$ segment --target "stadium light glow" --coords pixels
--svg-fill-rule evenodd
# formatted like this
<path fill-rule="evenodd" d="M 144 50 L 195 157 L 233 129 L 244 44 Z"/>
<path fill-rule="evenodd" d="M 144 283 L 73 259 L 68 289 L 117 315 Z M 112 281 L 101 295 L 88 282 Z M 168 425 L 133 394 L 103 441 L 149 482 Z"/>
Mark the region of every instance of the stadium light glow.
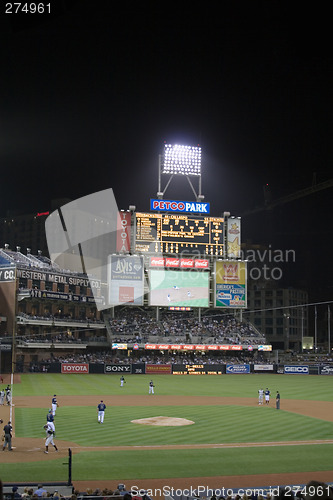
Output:
<path fill-rule="evenodd" d="M 162 165 L 162 173 L 172 175 L 201 176 L 201 147 L 197 146 L 197 147 L 190 146 L 176 145 L 165 144 Z"/>

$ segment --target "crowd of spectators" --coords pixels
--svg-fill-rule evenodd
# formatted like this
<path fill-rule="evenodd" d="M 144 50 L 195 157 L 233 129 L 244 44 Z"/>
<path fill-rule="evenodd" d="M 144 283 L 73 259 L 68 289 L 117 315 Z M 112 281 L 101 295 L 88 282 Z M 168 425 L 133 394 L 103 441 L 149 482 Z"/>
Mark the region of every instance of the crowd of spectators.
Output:
<path fill-rule="evenodd" d="M 293 486 L 283 487 L 265 488 L 255 487 L 257 488 L 237 489 L 225 488 L 218 490 L 208 490 L 213 492 L 212 496 L 187 496 L 188 500 L 289 500 L 293 499 L 306 500 L 333 500 L 333 490 L 331 484 L 314 480 L 310 480 L 306 485 L 291 487 Z M 11 492 L 2 494 L 0 487 L 0 495 L 1 499 L 8 500 L 51 498 L 55 500 L 65 499 L 70 500 L 91 500 L 95 499 L 112 500 L 120 499 L 127 500 L 152 500 L 156 497 L 152 496 L 153 489 L 145 490 L 138 490 L 136 486 L 127 490 L 125 484 L 119 484 L 116 489 L 104 488 L 87 488 L 83 491 L 72 488 L 72 494 L 62 494 L 54 487 L 50 487 L 40 484 L 35 487 L 28 486 L 24 487 L 13 486 Z M 226 496 L 217 496 L 218 492 L 223 494 L 224 489 Z M 171 500 L 175 497 L 167 497 Z"/>
<path fill-rule="evenodd" d="M 70 353 L 61 355 L 55 354 L 48 358 L 43 360 L 43 364 L 56 363 L 69 363 L 124 364 L 139 363 L 162 364 L 238 364 L 251 363 L 255 362 L 256 364 L 267 363 L 267 360 L 263 354 L 223 353 L 209 353 L 177 351 L 178 352 L 171 352 L 133 351 L 131 357 L 127 357 L 127 351 L 122 355 L 117 351 L 103 351 L 87 353 L 87 352 Z"/>
<path fill-rule="evenodd" d="M 116 314 L 114 318 L 110 318 L 109 321 L 112 338 L 117 342 L 129 341 L 129 338 L 139 343 L 144 341 L 154 342 L 154 337 L 161 338 L 163 342 L 180 342 L 185 340 L 189 343 L 193 338 L 195 343 L 201 343 L 230 344 L 235 345 L 266 344 L 265 336 L 260 333 L 250 324 L 244 321 L 238 320 L 235 316 L 224 314 L 210 313 L 199 318 L 195 316 L 193 311 L 189 312 L 175 313 L 168 311 L 161 311 L 159 320 L 153 316 L 151 310 L 142 310 L 138 309 L 124 308 Z"/>

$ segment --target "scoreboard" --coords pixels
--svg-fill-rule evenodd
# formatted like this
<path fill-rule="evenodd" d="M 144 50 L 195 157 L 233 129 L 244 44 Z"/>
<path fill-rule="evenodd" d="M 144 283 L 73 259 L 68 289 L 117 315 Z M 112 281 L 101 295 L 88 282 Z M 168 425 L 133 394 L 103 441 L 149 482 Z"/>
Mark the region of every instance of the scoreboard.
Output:
<path fill-rule="evenodd" d="M 145 253 L 174 253 L 181 254 L 184 250 L 187 253 L 196 252 L 201 254 L 223 256 L 223 229 L 224 219 L 220 217 L 201 216 L 159 213 L 155 214 L 147 213 L 136 213 L 135 246 L 135 251 Z"/>
<path fill-rule="evenodd" d="M 195 365 L 173 365 L 172 372 L 173 375 L 222 375 L 225 371 L 224 365 L 212 364 L 214 365 L 206 364 L 199 364 Z"/>

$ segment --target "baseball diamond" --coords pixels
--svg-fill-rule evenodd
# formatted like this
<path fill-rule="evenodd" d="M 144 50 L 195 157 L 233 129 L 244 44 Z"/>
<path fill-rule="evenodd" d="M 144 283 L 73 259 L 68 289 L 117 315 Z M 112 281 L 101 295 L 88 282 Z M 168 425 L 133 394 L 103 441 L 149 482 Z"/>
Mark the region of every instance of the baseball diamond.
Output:
<path fill-rule="evenodd" d="M 122 394 L 117 375 L 36 375 L 16 375 L 13 390 L 13 452 L 0 455 L 1 470 L 6 481 L 26 481 L 34 476 L 35 481 L 66 480 L 66 468 L 62 465 L 70 447 L 73 453 L 74 472 L 73 483 L 79 489 L 107 485 L 114 488 L 119 481 L 125 481 L 141 488 L 161 488 L 166 485 L 178 488 L 206 484 L 213 488 L 224 487 L 247 487 L 260 485 L 306 483 L 310 478 L 329 482 L 332 474 L 329 456 L 333 449 L 333 400 L 310 400 L 326 389 L 329 381 L 326 377 L 307 376 L 308 388 L 303 376 L 275 375 L 248 375 L 244 390 L 239 390 L 246 375 L 198 377 L 163 375 L 154 377 L 157 390 L 153 401 L 146 391 L 148 378 L 144 375 L 129 375 L 127 387 L 130 393 Z M 48 391 L 51 386 L 57 389 L 62 405 L 57 414 L 57 445 L 60 452 L 41 456 L 44 444 L 40 429 L 49 401 Z M 273 406 L 258 406 L 257 392 L 260 381 L 273 390 L 278 386 L 281 393 L 281 408 L 278 413 Z M 131 421 L 158 416 L 191 420 L 194 424 L 183 426 L 137 425 Z M 96 389 L 108 408 L 108 417 L 103 426 L 98 426 L 96 420 Z M 187 395 L 176 393 L 175 388 L 180 384 L 186 389 Z M 9 415 L 10 407 L 4 407 L 0 414 L 5 420 Z M 253 389 L 251 397 L 243 395 L 251 385 Z M 90 439 L 91 430 L 94 425 L 94 439 Z M 309 399 L 299 399 L 306 393 Z M 234 396 L 227 395 L 230 390 Z"/>

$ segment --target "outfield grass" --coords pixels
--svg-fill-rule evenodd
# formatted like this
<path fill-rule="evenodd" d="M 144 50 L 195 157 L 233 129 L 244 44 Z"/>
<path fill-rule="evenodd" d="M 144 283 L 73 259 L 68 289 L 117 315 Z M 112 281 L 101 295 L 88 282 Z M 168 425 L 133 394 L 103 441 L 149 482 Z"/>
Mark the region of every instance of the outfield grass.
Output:
<path fill-rule="evenodd" d="M 258 394 L 258 389 L 269 387 L 273 397 L 278 389 L 281 395 L 281 406 L 284 399 L 310 399 L 316 401 L 333 401 L 332 376 L 300 375 L 254 374 L 248 375 L 223 375 L 195 376 L 187 375 L 183 376 L 167 375 L 125 375 L 126 383 L 122 389 L 120 385 L 120 375 L 108 374 L 93 375 L 73 374 L 23 374 L 21 378 L 21 383 L 14 386 L 14 396 L 32 395 L 50 396 L 50 399 L 55 392 L 61 405 L 61 395 L 96 395 L 96 400 L 101 395 L 117 395 L 121 394 L 134 395 L 148 393 L 148 382 L 152 378 L 154 382 L 156 395 L 176 395 L 242 397 L 253 397 L 256 401 Z"/>
<path fill-rule="evenodd" d="M 101 446 L 100 451 L 86 451 L 73 455 L 73 480 L 116 480 L 154 478 L 193 477 L 311 471 L 332 469 L 331 461 L 333 445 L 299 445 L 284 447 L 274 443 L 284 440 L 333 439 L 333 423 L 284 411 L 282 402 L 286 399 L 300 399 L 316 401 L 333 401 L 332 378 L 321 376 L 275 375 L 271 374 L 204 376 L 153 376 L 156 391 L 158 395 L 214 396 L 239 397 L 239 405 L 209 404 L 205 406 L 153 406 L 155 396 L 151 396 L 152 406 L 136 406 L 112 407 L 112 395 L 133 395 L 148 394 L 148 383 L 151 377 L 146 375 L 126 375 L 126 386 L 120 388 L 120 375 L 88 375 L 30 374 L 21 376 L 21 384 L 14 384 L 13 397 L 27 395 L 33 396 L 40 395 L 51 397 L 55 393 L 60 404 L 56 420 L 57 443 L 61 448 L 61 440 L 72 441 L 82 446 Z M 8 481 L 63 481 L 67 479 L 67 467 L 63 458 L 38 462 L 15 464 L 1 464 L 1 475 Z M 272 441 L 272 447 L 191 449 L 183 450 L 138 450 L 113 452 L 105 450 L 105 446 L 131 445 L 198 444 L 242 442 L 257 442 Z M 15 407 L 15 432 L 17 437 L 40 437 L 42 449 L 44 434 L 43 426 L 48 408 Z M 133 424 L 130 420 L 160 415 L 180 417 L 195 421 L 194 425 L 179 427 L 158 427 Z M 257 407 L 258 390 L 269 386 L 273 397 L 278 389 L 281 394 L 281 411 L 276 411 L 274 407 Z M 96 402 L 82 407 L 61 406 L 61 395 L 84 395 L 96 397 Z M 107 401 L 107 408 L 104 425 L 97 425 L 97 404 L 104 396 Z M 253 406 L 241 406 L 241 397 L 253 397 Z"/>

